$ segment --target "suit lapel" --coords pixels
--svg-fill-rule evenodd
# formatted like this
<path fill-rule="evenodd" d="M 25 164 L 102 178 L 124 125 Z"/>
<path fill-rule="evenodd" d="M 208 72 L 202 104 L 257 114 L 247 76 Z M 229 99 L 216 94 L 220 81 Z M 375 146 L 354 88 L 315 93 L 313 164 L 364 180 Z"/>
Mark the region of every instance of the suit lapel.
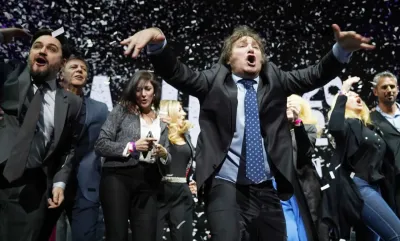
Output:
<path fill-rule="evenodd" d="M 195 150 L 192 144 L 191 140 L 190 135 L 189 133 L 185 133 L 184 135 L 186 143 L 188 144 L 191 150 L 192 155 L 192 159 L 196 158 L 195 157 Z"/>
<path fill-rule="evenodd" d="M 26 98 L 27 93 L 31 85 L 31 79 L 29 69 L 28 67 L 25 67 L 24 71 L 20 74 L 18 78 L 19 92 L 19 96 L 18 115 L 22 114 L 21 113 L 22 105 L 23 105 Z"/>
<path fill-rule="evenodd" d="M 261 112 L 261 107 L 267 91 L 269 86 L 268 83 L 268 77 L 267 64 L 264 64 L 263 68 L 260 73 L 260 78 L 258 86 L 257 95 L 257 101 L 259 109 Z"/>
<path fill-rule="evenodd" d="M 168 135 L 167 128 L 167 124 L 164 122 L 160 120 L 160 125 L 161 129 L 160 134 L 160 140 L 157 142 L 162 145 L 163 145 L 167 150 L 169 146 Z"/>
<path fill-rule="evenodd" d="M 85 102 L 86 109 L 85 107 L 85 118 L 84 129 L 83 127 L 79 137 L 80 140 L 86 131 L 88 127 L 92 120 L 92 114 L 91 116 L 92 111 L 90 111 L 90 109 L 94 108 L 94 104 L 93 106 L 92 103 L 89 98 L 82 97 L 84 98 L 81 100 Z M 95 111 L 97 110 L 94 110 L 93 112 Z"/>
<path fill-rule="evenodd" d="M 376 111 L 375 116 L 376 114 L 378 124 L 383 131 L 391 134 L 398 135 L 400 136 L 400 132 L 385 118 L 382 114 Z"/>
<path fill-rule="evenodd" d="M 229 112 L 227 113 L 228 117 L 229 115 L 231 116 L 231 120 L 230 125 L 231 123 L 231 130 L 233 134 L 235 131 L 236 124 L 237 106 L 237 95 L 238 91 L 237 86 L 233 80 L 232 75 L 228 73 L 228 72 L 225 66 L 221 68 L 225 68 L 226 71 L 220 71 L 220 75 L 215 78 L 218 79 L 220 78 L 225 80 L 223 85 L 224 85 L 225 94 L 227 95 L 230 103 L 228 110 Z"/>

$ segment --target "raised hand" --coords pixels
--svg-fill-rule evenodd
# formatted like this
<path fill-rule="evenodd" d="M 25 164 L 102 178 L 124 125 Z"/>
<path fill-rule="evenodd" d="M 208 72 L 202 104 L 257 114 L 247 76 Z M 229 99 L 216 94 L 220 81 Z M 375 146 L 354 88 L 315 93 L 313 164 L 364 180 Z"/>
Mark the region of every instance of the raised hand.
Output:
<path fill-rule="evenodd" d="M 295 121 L 298 117 L 299 113 L 300 113 L 301 109 L 300 103 L 295 101 L 293 98 L 289 97 L 287 101 L 287 112 L 286 110 L 288 120 L 291 122 Z"/>
<path fill-rule="evenodd" d="M 356 76 L 353 77 L 349 76 L 348 79 L 343 82 L 342 87 L 342 92 L 345 94 L 349 92 L 350 91 L 353 84 L 358 82 L 360 81 L 360 77 L 356 77 Z"/>
<path fill-rule="evenodd" d="M 10 43 L 13 39 L 14 38 L 18 38 L 29 39 L 33 36 L 32 35 L 27 29 L 13 28 L 3 28 L 5 29 L 0 29 L 0 32 L 3 34 L 4 38 L 4 42 L 5 44 Z"/>
<path fill-rule="evenodd" d="M 143 30 L 136 33 L 130 37 L 122 41 L 121 40 L 121 45 L 129 46 L 128 47 L 124 53 L 127 56 L 131 54 L 132 58 L 137 58 L 137 57 L 142 49 L 146 47 L 147 44 L 153 44 L 162 43 L 165 39 L 165 37 L 161 30 L 157 28 L 150 28 Z"/>
<path fill-rule="evenodd" d="M 354 31 L 341 31 L 340 27 L 336 24 L 332 24 L 332 28 L 334 32 L 335 38 L 338 44 L 345 50 L 349 52 L 353 52 L 362 49 L 367 50 L 371 50 L 375 49 L 375 46 L 370 44 L 369 43 L 371 39 L 369 38 L 363 37 L 362 35 L 358 34 Z"/>

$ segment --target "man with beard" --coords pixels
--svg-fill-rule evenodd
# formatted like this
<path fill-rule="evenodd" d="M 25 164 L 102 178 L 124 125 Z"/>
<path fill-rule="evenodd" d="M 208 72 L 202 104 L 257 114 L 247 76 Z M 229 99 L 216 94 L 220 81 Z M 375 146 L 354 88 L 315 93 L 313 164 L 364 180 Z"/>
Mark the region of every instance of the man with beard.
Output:
<path fill-rule="evenodd" d="M 225 39 L 219 63 L 204 71 L 194 71 L 178 60 L 167 43 L 165 35 L 158 28 L 151 28 L 140 31 L 120 43 L 127 46 L 124 54 L 136 58 L 146 46 L 156 73 L 162 77 L 165 81 L 184 93 L 197 97 L 200 103 L 200 114 L 199 121 L 201 130 L 196 149 L 196 180 L 201 196 L 205 198 L 207 216 L 211 231 L 211 240 L 216 241 L 263 240 L 287 240 L 285 222 L 279 198 L 287 201 L 293 194 L 293 187 L 291 181 L 294 175 L 291 140 L 286 113 L 287 105 L 287 95 L 304 93 L 324 85 L 340 74 L 351 53 L 360 49 L 374 49 L 368 39 L 352 31 L 348 32 L 341 31 L 338 25 L 332 25 L 337 42 L 329 53 L 323 57 L 319 63 L 302 70 L 284 71 L 266 59 L 265 47 L 261 38 L 255 31 L 246 26 L 237 27 L 230 36 Z M 277 192 L 273 189 L 272 181 L 273 177 L 277 184 Z"/>
<path fill-rule="evenodd" d="M 67 39 L 63 36 L 52 37 L 52 30 L 39 30 L 33 35 L 27 65 L 14 60 L 7 63 L 1 63 L 0 90 L 2 98 L 0 102 L 1 109 L 4 111 L 3 118 L 0 122 L 0 239 L 8 241 L 37 241 L 47 208 L 56 208 L 64 201 L 64 190 L 71 172 L 74 155 L 74 144 L 79 130 L 74 131 L 76 121 L 80 116 L 81 98 L 65 90 L 57 85 L 56 76 L 70 54 Z M 0 42 L 7 43 L 18 37 L 30 37 L 27 31 L 14 28 L 0 29 Z"/>
<path fill-rule="evenodd" d="M 65 209 L 71 225 L 72 241 L 91 241 L 102 240 L 102 237 L 96 237 L 97 231 L 102 229 L 101 225 L 98 221 L 100 205 L 99 198 L 99 189 L 101 173 L 101 157 L 94 152 L 94 145 L 100 133 L 101 127 L 107 118 L 108 112 L 107 105 L 103 103 L 84 96 L 83 88 L 86 84 L 88 75 L 88 64 L 83 58 L 76 56 L 71 56 L 66 62 L 61 75 L 63 88 L 82 98 L 82 103 L 81 114 L 85 115 L 86 119 L 80 119 L 79 124 L 82 128 L 75 152 L 75 158 L 78 164 L 76 171 L 74 170 L 68 186 L 66 190 L 64 206 L 56 209 L 50 209 L 49 214 L 46 218 L 44 230 L 40 236 L 40 240 L 47 240 L 51 233 L 52 229 L 63 211 Z M 66 230 L 61 228 L 57 224 L 57 236 L 61 236 L 66 237 Z"/>
<path fill-rule="evenodd" d="M 373 93 L 378 99 L 378 104 L 375 111 L 371 112 L 371 118 L 374 124 L 379 127 L 383 134 L 383 138 L 386 142 L 388 147 L 390 148 L 394 155 L 394 159 L 395 167 L 400 171 L 400 105 L 396 101 L 399 90 L 396 76 L 390 72 L 385 71 L 375 75 L 372 83 L 374 86 Z M 395 199 L 397 215 L 400 216 L 400 185 L 396 185 L 395 195 Z M 400 179 L 397 175 L 396 179 L 396 183 L 400 183 Z"/>

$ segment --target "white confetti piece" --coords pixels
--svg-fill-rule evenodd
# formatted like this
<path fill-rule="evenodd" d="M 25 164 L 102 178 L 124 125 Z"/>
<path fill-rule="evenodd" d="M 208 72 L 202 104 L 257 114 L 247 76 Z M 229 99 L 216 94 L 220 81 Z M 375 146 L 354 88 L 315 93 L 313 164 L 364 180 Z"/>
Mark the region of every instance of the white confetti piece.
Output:
<path fill-rule="evenodd" d="M 334 168 L 336 169 L 334 170 L 336 170 L 342 165 L 340 164 Z"/>
<path fill-rule="evenodd" d="M 335 179 L 335 176 L 333 172 L 331 170 L 329 173 L 332 179 Z"/>
<path fill-rule="evenodd" d="M 353 179 L 355 175 L 355 173 L 353 171 L 350 175 L 351 178 Z"/>
<path fill-rule="evenodd" d="M 62 27 L 52 32 L 52 37 L 54 37 L 54 38 L 64 33 L 64 28 Z"/>
<path fill-rule="evenodd" d="M 89 48 L 93 46 L 93 42 L 89 39 L 87 41 L 87 47 L 89 47 Z"/>
<path fill-rule="evenodd" d="M 178 225 L 176 228 L 179 229 L 186 221 L 185 220 L 183 221 L 179 224 Z"/>
<path fill-rule="evenodd" d="M 321 191 L 323 191 L 329 188 L 330 186 L 331 185 L 328 184 L 324 185 L 322 188 L 321 186 Z"/>
<path fill-rule="evenodd" d="M 5 17 L 9 20 L 13 19 L 13 15 L 10 14 L 6 12 L 4 12 Z"/>

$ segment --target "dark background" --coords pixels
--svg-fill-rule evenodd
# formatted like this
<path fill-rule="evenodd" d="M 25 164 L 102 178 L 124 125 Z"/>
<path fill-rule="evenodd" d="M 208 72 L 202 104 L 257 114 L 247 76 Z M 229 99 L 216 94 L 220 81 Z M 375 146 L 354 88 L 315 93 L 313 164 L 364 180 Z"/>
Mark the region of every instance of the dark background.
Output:
<path fill-rule="evenodd" d="M 250 0 L 246 1 L 232 0 L 215 1 L 209 0 L 200 1 L 196 0 L 105 0 L 99 1 L 67 0 L 47 1 L 41 0 L 19 1 L 0 0 L 0 24 L 4 27 L 24 27 L 33 32 L 42 27 L 49 27 L 55 30 L 63 26 L 72 44 L 88 61 L 91 66 L 90 76 L 106 75 L 111 77 L 110 85 L 113 102 L 117 101 L 126 81 L 139 69 L 153 69 L 144 53 L 137 61 L 122 56 L 123 49 L 118 43 L 123 39 L 142 29 L 154 26 L 161 28 L 180 59 L 194 69 L 202 70 L 210 67 L 218 60 L 223 39 L 232 32 L 233 28 L 238 25 L 247 25 L 255 29 L 265 40 L 268 58 L 283 69 L 288 70 L 305 67 L 313 64 L 332 48 L 334 41 L 331 24 L 336 23 L 344 30 L 352 30 L 372 38 L 377 47 L 375 51 L 354 53 L 350 63 L 339 77 L 344 80 L 348 75 L 359 76 L 364 81 L 357 89 L 369 106 L 374 106 L 374 99 L 371 93 L 371 84 L 367 81 L 372 81 L 373 75 L 386 69 L 398 75 L 399 69 L 398 59 L 399 49 L 400 4 L 398 0 L 358 0 L 346 1 L 324 0 L 288 0 L 262 1 Z M 0 46 L 0 59 L 18 58 L 22 60 L 26 59 L 29 47 L 26 43 L 18 42 L 5 46 Z M 201 216 L 196 225 L 196 240 L 205 240 L 203 212 L 199 206 L 196 215 Z M 321 111 L 325 116 L 329 108 L 325 101 L 323 91 L 319 91 L 312 99 L 324 101 Z M 315 156 L 325 159 L 329 156 L 329 149 L 319 147 Z M 179 98 L 187 108 L 188 96 L 180 93 Z M 91 48 L 87 44 L 88 39 L 94 44 Z M 90 82 L 86 92 L 90 93 Z M 338 89 L 332 89 L 332 95 Z M 116 40 L 116 44 L 109 44 Z"/>

